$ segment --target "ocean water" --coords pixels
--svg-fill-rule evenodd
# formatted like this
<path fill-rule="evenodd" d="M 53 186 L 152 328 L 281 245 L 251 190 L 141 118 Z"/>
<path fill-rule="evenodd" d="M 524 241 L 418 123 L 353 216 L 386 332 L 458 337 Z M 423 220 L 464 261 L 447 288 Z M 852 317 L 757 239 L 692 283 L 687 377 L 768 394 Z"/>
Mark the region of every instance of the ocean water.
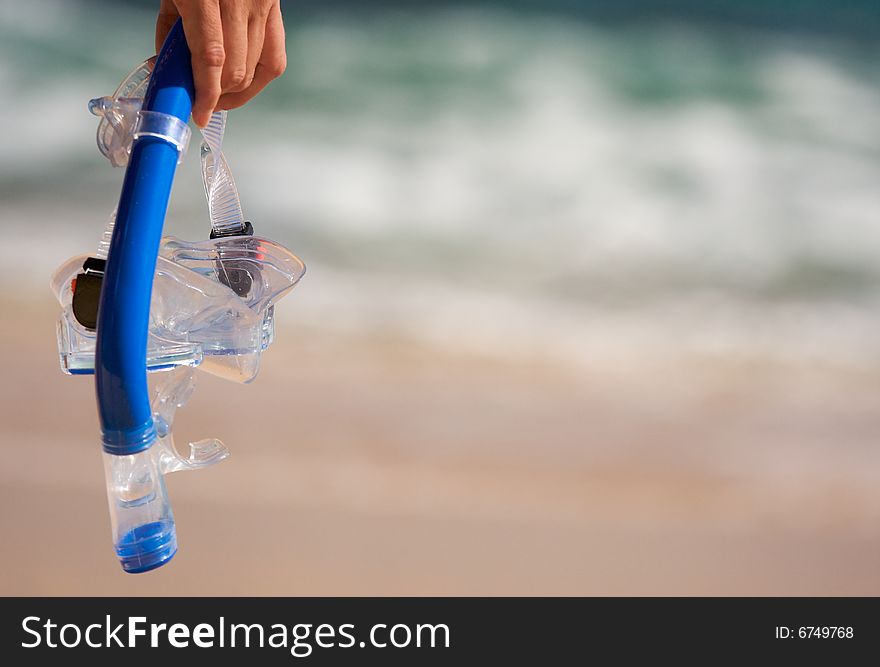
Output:
<path fill-rule="evenodd" d="M 292 247 L 309 266 L 308 275 L 278 311 L 285 324 L 341 335 L 406 337 L 460 351 L 514 358 L 545 358 L 567 364 L 631 364 L 693 359 L 871 368 L 877 364 L 880 320 L 880 48 L 837 32 L 783 32 L 776 26 L 734 26 L 669 17 L 611 23 L 567 15 L 458 4 L 426 10 L 334 8 L 287 13 L 289 71 L 250 106 L 231 114 L 225 149 L 255 229 Z M 67 257 L 94 248 L 117 195 L 122 172 L 111 168 L 94 148 L 95 119 L 85 110 L 89 97 L 110 93 L 125 73 L 152 52 L 153 12 L 149 4 L 40 2 L 0 2 L 0 123 L 0 218 L 2 263 L 20 278 L 19 296 L 48 299 L 47 275 Z M 193 150 L 177 181 L 165 229 L 186 238 L 204 237 L 208 224 Z"/>

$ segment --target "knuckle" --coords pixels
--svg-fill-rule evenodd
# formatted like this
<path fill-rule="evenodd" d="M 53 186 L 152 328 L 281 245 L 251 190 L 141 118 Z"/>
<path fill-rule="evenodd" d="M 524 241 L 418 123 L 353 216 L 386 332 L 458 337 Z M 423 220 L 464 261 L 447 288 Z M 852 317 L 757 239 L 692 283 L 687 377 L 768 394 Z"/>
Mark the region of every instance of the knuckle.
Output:
<path fill-rule="evenodd" d="M 285 72 L 287 65 L 286 56 L 281 56 L 270 61 L 265 65 L 267 72 L 274 78 L 278 78 Z"/>
<path fill-rule="evenodd" d="M 243 87 L 247 82 L 247 71 L 243 68 L 235 68 L 227 73 L 224 77 L 225 83 L 225 87 L 230 89 L 237 90 Z"/>
<path fill-rule="evenodd" d="M 222 67 L 225 61 L 225 51 L 222 44 L 218 42 L 212 42 L 204 45 L 198 53 L 198 62 L 203 65 L 209 67 Z"/>

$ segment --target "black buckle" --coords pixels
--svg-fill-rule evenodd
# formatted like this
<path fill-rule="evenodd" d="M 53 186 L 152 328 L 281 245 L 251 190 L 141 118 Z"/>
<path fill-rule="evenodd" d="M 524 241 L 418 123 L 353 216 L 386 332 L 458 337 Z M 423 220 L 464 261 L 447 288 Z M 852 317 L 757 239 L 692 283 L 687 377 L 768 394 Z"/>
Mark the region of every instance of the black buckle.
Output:
<path fill-rule="evenodd" d="M 241 258 L 248 256 L 239 249 L 224 250 L 221 242 L 218 251 L 219 260 L 215 261 L 215 266 L 220 282 L 230 288 L 240 297 L 245 297 L 250 293 L 253 283 L 253 279 L 260 274 L 259 265 L 249 260 Z M 227 238 L 245 236 L 253 236 L 254 230 L 251 222 L 246 220 L 241 230 L 219 233 L 212 229 L 210 239 Z M 250 243 L 256 244 L 255 240 Z"/>
<path fill-rule="evenodd" d="M 213 240 L 214 239 L 235 236 L 253 236 L 254 230 L 251 221 L 245 221 L 242 228 L 240 230 L 224 232 L 218 232 L 212 228 L 209 238 Z"/>
<path fill-rule="evenodd" d="M 88 330 L 95 331 L 97 324 L 97 316 L 101 290 L 107 260 L 95 257 L 88 257 L 82 266 L 83 271 L 77 274 L 73 287 L 72 311 L 76 321 Z"/>

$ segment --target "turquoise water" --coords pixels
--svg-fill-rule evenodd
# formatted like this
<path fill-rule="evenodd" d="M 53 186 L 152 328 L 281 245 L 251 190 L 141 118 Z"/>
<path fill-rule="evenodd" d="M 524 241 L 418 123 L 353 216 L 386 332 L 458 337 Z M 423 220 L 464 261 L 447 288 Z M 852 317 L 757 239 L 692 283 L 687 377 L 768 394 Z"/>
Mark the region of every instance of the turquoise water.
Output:
<path fill-rule="evenodd" d="M 846 33 L 842 18 L 831 31 L 782 31 L 773 16 L 735 24 L 665 15 L 662 20 L 594 21 L 589 16 L 459 5 L 418 12 L 399 9 L 288 11 L 289 72 L 250 107 L 232 114 L 226 148 L 250 217 L 259 231 L 291 245 L 311 269 L 297 295 L 280 311 L 304 326 L 346 333 L 400 332 L 439 344 L 514 354 L 559 353 L 565 358 L 681 352 L 770 356 L 801 362 L 814 358 L 859 366 L 876 357 L 880 243 L 880 57 L 871 42 Z M 7 93 L 0 111 L 5 132 L 0 147 L 0 224 L 7 239 L 1 254 L 38 293 L 54 265 L 95 245 L 122 178 L 94 150 L 94 121 L 85 110 L 88 97 L 109 93 L 120 78 L 151 51 L 153 12 L 136 4 L 38 2 L 0 4 L 0 82 Z M 191 239 L 208 231 L 194 155 L 183 167 L 168 219 L 168 230 Z"/>

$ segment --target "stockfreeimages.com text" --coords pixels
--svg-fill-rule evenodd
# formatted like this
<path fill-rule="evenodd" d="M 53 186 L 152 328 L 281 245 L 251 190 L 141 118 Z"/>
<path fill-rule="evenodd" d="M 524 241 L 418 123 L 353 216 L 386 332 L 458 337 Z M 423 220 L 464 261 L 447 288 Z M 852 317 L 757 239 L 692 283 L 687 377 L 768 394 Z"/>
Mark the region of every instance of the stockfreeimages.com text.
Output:
<path fill-rule="evenodd" d="M 450 648 L 450 630 L 446 624 L 375 624 L 358 640 L 354 624 L 325 624 L 299 623 L 291 626 L 279 623 L 268 625 L 261 624 L 229 623 L 221 616 L 213 623 L 198 623 L 192 627 L 183 623 L 149 623 L 145 616 L 133 616 L 118 624 L 107 614 L 103 622 L 84 625 L 73 623 L 59 624 L 51 620 L 29 615 L 22 620 L 22 627 L 25 637 L 21 643 L 22 647 L 74 648 L 83 645 L 94 648 L 111 647 L 161 647 L 186 648 L 192 646 L 201 648 L 264 647 L 288 649 L 293 657 L 308 657 L 315 648 L 389 647 Z"/>

